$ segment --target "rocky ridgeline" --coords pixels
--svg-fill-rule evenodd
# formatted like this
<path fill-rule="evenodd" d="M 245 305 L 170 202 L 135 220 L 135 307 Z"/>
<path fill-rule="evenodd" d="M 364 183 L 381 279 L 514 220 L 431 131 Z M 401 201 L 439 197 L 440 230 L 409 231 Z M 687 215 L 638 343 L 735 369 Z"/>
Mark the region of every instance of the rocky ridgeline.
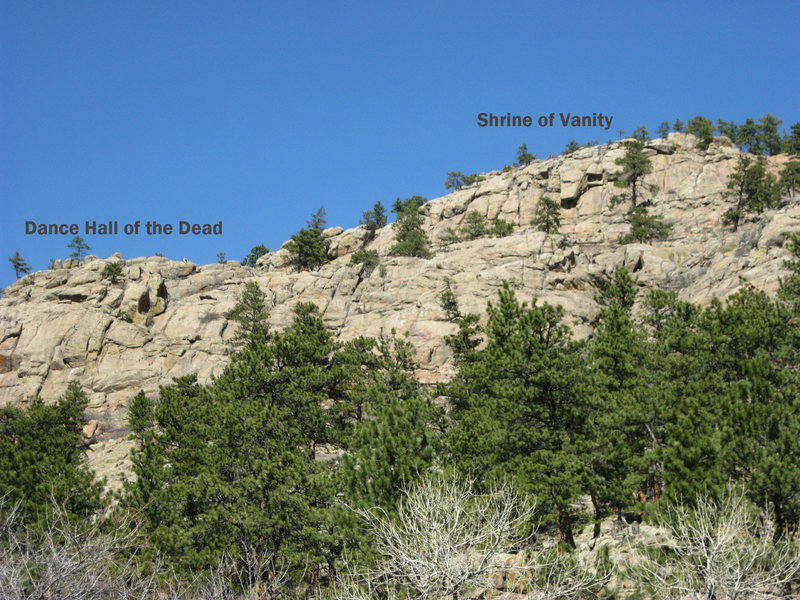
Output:
<path fill-rule="evenodd" d="M 447 277 L 463 311 L 483 314 L 504 280 L 509 282 L 523 301 L 536 299 L 563 306 L 577 336 L 587 337 L 598 308 L 592 297 L 619 263 L 633 271 L 643 289 L 658 287 L 679 292 L 682 299 L 703 304 L 730 295 L 748 282 L 773 294 L 786 272 L 783 267 L 785 234 L 800 229 L 800 203 L 746 217 L 736 234 L 722 224 L 722 215 L 733 203 L 724 197 L 726 183 L 741 152 L 725 138 L 717 138 L 707 151 L 698 151 L 692 135 L 674 134 L 646 144 L 654 169 L 644 180 L 659 187 L 655 195 L 642 194 L 651 214 L 660 215 L 674 227 L 668 240 L 646 244 L 619 245 L 618 238 L 628 231 L 629 201 L 611 207 L 611 197 L 622 192 L 614 183 L 625 148 L 623 142 L 579 150 L 571 155 L 555 157 L 504 173 L 488 173 L 485 180 L 424 205 L 425 226 L 436 255 L 429 260 L 388 256 L 395 237 L 391 226 L 385 227 L 370 242 L 365 228 L 326 230 L 332 262 L 313 272 L 296 272 L 288 267 L 286 249 L 263 256 L 255 269 L 234 262 L 201 266 L 155 257 L 124 260 L 121 255 L 57 263 L 54 269 L 38 272 L 8 287 L 0 303 L 0 404 L 21 404 L 38 395 L 53 402 L 72 380 L 79 380 L 90 397 L 89 452 L 91 466 L 116 483 L 129 465 L 125 408 L 140 389 L 153 396 L 175 377 L 196 373 L 201 383 L 220 373 L 228 361 L 235 326 L 228 319 L 245 282 L 254 280 L 268 293 L 273 326 L 280 329 L 290 322 L 295 303 L 313 301 L 321 310 L 326 324 L 341 340 L 395 330 L 415 344 L 422 382 L 443 381 L 453 374 L 452 356 L 442 339 L 456 330 L 439 304 Z M 438 243 L 448 228 L 459 229 L 468 211 L 514 223 L 514 234 L 503 238 L 487 237 L 445 246 Z M 569 243 L 538 231 L 529 224 L 543 195 L 561 202 L 561 230 Z M 350 254 L 365 245 L 379 253 L 381 267 L 368 272 L 363 265 L 350 265 Z M 102 274 L 108 263 L 121 263 L 123 274 L 115 283 Z M 770 169 L 777 172 L 787 160 L 784 156 L 768 158 Z"/>

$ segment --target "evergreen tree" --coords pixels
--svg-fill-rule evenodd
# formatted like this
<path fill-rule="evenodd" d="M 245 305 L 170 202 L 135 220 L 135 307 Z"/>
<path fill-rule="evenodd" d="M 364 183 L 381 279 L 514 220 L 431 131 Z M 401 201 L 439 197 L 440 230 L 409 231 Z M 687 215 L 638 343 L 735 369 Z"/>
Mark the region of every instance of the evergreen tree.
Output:
<path fill-rule="evenodd" d="M 20 274 L 26 275 L 30 273 L 31 269 L 28 265 L 24 258 L 20 255 L 19 251 L 16 251 L 14 256 L 10 257 L 9 259 L 15 272 L 15 278 L 19 280 Z"/>
<path fill-rule="evenodd" d="M 764 209 L 772 207 L 780 197 L 781 187 L 777 179 L 773 174 L 766 171 L 765 159 L 761 156 L 755 163 L 747 156 L 740 157 L 735 170 L 730 176 L 727 186 L 729 191 L 727 195 L 736 199 L 736 206 L 725 213 L 723 222 L 733 224 L 733 231 L 737 230 L 739 221 L 746 211 L 755 211 L 761 214 Z"/>
<path fill-rule="evenodd" d="M 763 153 L 763 140 L 761 134 L 761 127 L 751 118 L 749 118 L 739 127 L 737 143 L 742 149 L 751 154 L 759 155 Z"/>
<path fill-rule="evenodd" d="M 632 136 L 635 139 L 641 142 L 645 142 L 651 139 L 647 130 L 645 126 L 640 126 L 633 131 Z"/>
<path fill-rule="evenodd" d="M 467 177 L 464 173 L 460 172 L 448 172 L 445 182 L 445 189 L 449 189 L 454 188 L 456 191 L 467 185 Z"/>
<path fill-rule="evenodd" d="M 323 230 L 327 222 L 326 215 L 326 211 L 323 205 L 316 212 L 312 214 L 311 219 L 307 223 L 308 227 L 313 230 Z"/>
<path fill-rule="evenodd" d="M 73 251 L 70 255 L 71 258 L 74 258 L 80 261 L 83 257 L 87 251 L 91 250 L 91 246 L 86 243 L 84 239 L 76 235 L 67 246 L 67 247 L 72 249 Z"/>
<path fill-rule="evenodd" d="M 467 240 L 473 240 L 488 234 L 489 232 L 487 225 L 486 218 L 483 214 L 475 211 L 469 211 L 466 216 L 461 230 Z"/>
<path fill-rule="evenodd" d="M 387 219 L 385 209 L 381 202 L 376 202 L 371 210 L 363 211 L 360 223 L 367 229 L 369 239 L 373 239 L 377 230 L 387 225 Z"/>
<path fill-rule="evenodd" d="M 626 153 L 624 157 L 616 159 L 615 164 L 622 166 L 623 170 L 618 175 L 615 185 L 619 187 L 630 187 L 632 204 L 634 209 L 637 207 L 637 185 L 640 184 L 644 176 L 652 171 L 652 162 L 643 154 L 644 146 L 642 141 L 638 140 L 626 143 Z"/>
<path fill-rule="evenodd" d="M 675 132 L 683 132 L 685 131 L 684 127 L 684 123 L 679 119 L 676 119 L 673 125 L 673 128 Z"/>
<path fill-rule="evenodd" d="M 325 222 L 325 210 L 323 206 L 314 213 L 308 223 L 309 229 L 301 228 L 297 234 L 292 235 L 290 241 L 285 245 L 290 257 L 290 263 L 294 265 L 298 271 L 315 269 L 329 261 L 328 255 L 329 241 L 323 237 L 322 232 Z"/>
<path fill-rule="evenodd" d="M 739 128 L 737 124 L 733 121 L 725 121 L 721 119 L 717 119 L 717 130 L 721 136 L 722 135 L 727 136 L 733 143 L 737 143 L 739 136 Z"/>
<path fill-rule="evenodd" d="M 33 523 L 42 523 L 53 501 L 66 509 L 69 515 L 86 517 L 103 506 L 102 493 L 103 481 L 95 481 L 93 472 L 86 467 L 82 445 L 83 427 L 87 423 L 84 415 L 89 399 L 74 380 L 55 405 L 46 405 L 38 397 L 25 409 L 8 406 L 0 408 L 0 497 L 5 497 L 7 507 L 19 503 L 24 516 Z"/>
<path fill-rule="evenodd" d="M 672 226 L 663 223 L 663 217 L 659 216 L 649 216 L 646 207 L 638 206 L 632 212 L 630 216 L 630 222 L 631 228 L 629 233 L 621 236 L 619 240 L 621 244 L 627 244 L 637 242 L 645 243 L 655 239 L 665 239 L 669 234 Z"/>
<path fill-rule="evenodd" d="M 560 204 L 544 195 L 540 200 L 537 210 L 534 217 L 531 222 L 532 225 L 536 226 L 539 230 L 549 234 L 558 232 L 560 225 Z"/>
<path fill-rule="evenodd" d="M 211 386 L 198 386 L 194 376 L 177 379 L 173 385 L 161 388 L 158 401 L 153 404 L 140 394 L 132 403 L 130 425 L 139 447 L 133 459 L 137 481 L 127 484 L 127 503 L 141 512 L 152 543 L 180 572 L 212 567 L 224 551 L 236 561 L 247 561 L 246 552 L 269 558 L 258 578 L 269 584 L 280 568 L 287 568 L 295 583 L 307 565 L 334 558 L 325 554 L 333 548 L 325 516 L 330 502 L 330 478 L 315 458 L 317 445 L 339 439 L 333 427 L 337 412 L 321 408 L 335 393 L 340 373 L 333 367 L 336 345 L 313 304 L 297 304 L 293 323 L 282 332 L 267 336 L 254 329 L 244 346 L 217 380 Z"/>
<path fill-rule="evenodd" d="M 528 151 L 528 148 L 526 144 L 522 144 L 517 151 L 517 159 L 516 166 L 526 166 L 530 164 L 535 160 L 536 160 L 536 156 Z"/>
<path fill-rule="evenodd" d="M 266 339 L 269 334 L 269 312 L 266 306 L 266 296 L 256 281 L 248 281 L 232 312 L 230 318 L 238 323 L 239 327 L 234 337 L 234 341 L 239 345 L 255 338 Z"/>
<path fill-rule="evenodd" d="M 530 306 L 517 301 L 512 290 L 504 283 L 497 306 L 489 303 L 486 346 L 483 350 L 461 350 L 458 375 L 448 389 L 452 404 L 452 424 L 448 431 L 448 445 L 454 462 L 464 473 L 477 473 L 483 485 L 512 478 L 516 487 L 536 496 L 544 524 L 557 528 L 560 542 L 574 546 L 572 532 L 576 517 L 573 506 L 575 499 L 585 492 L 586 466 L 582 456 L 586 448 L 587 405 L 588 395 L 583 387 L 582 345 L 570 340 L 570 329 L 561 323 L 563 309 L 546 304 Z"/>
<path fill-rule="evenodd" d="M 429 241 L 422 227 L 424 220 L 419 208 L 428 200 L 419 196 L 414 196 L 405 200 L 396 199 L 392 211 L 398 216 L 393 225 L 395 232 L 396 242 L 390 251 L 394 255 L 424 258 L 428 258 L 432 255 L 428 249 Z"/>
<path fill-rule="evenodd" d="M 657 427 L 657 418 L 648 401 L 651 395 L 646 374 L 648 351 L 645 339 L 632 317 L 632 309 L 637 292 L 634 282 L 625 268 L 618 265 L 613 278 L 595 298 L 602 308 L 595 322 L 595 334 L 589 346 L 591 364 L 593 401 L 588 430 L 591 435 L 587 455 L 589 467 L 589 492 L 595 512 L 595 538 L 600 534 L 600 522 L 610 509 L 619 514 L 634 498 L 632 491 L 645 491 L 656 469 L 649 454 L 654 450 L 647 428 Z"/>
<path fill-rule="evenodd" d="M 259 258 L 264 255 L 269 253 L 269 249 L 265 246 L 260 244 L 252 248 L 250 252 L 242 261 L 242 265 L 246 266 L 255 267 Z"/>
<path fill-rule="evenodd" d="M 792 124 L 790 134 L 785 139 L 783 143 L 783 152 L 787 154 L 796 155 L 800 156 L 800 121 Z"/>
<path fill-rule="evenodd" d="M 765 152 L 771 156 L 781 153 L 782 142 L 778 127 L 784 122 L 769 113 L 759 119 L 760 127 L 759 137 Z"/>
<path fill-rule="evenodd" d="M 780 173 L 780 184 L 782 189 L 788 194 L 790 198 L 794 198 L 794 193 L 800 185 L 800 161 L 789 161 Z"/>
<path fill-rule="evenodd" d="M 666 139 L 671 128 L 671 124 L 667 121 L 663 121 L 656 130 L 660 138 Z"/>
<path fill-rule="evenodd" d="M 704 117 L 700 116 L 696 116 L 687 123 L 686 130 L 689 133 L 693 134 L 699 138 L 697 146 L 698 149 L 707 150 L 713 139 L 713 135 L 715 128 L 712 122 Z"/>

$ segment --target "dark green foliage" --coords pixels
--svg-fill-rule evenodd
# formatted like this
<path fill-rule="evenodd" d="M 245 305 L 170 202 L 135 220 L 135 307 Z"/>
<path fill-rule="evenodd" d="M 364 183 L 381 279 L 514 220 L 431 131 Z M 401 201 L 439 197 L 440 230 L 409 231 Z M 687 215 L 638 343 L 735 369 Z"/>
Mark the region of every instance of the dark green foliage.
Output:
<path fill-rule="evenodd" d="M 664 239 L 668 236 L 673 226 L 663 223 L 663 217 L 654 215 L 649 215 L 646 207 L 638 206 L 632 212 L 629 218 L 631 227 L 630 232 L 620 237 L 620 244 L 627 244 L 637 242 L 645 243 L 653 240 Z"/>
<path fill-rule="evenodd" d="M 244 257 L 241 264 L 245 266 L 256 267 L 258 259 L 268 253 L 269 253 L 269 249 L 263 245 L 258 245 L 253 247 L 248 255 Z"/>
<path fill-rule="evenodd" d="M 25 275 L 30 273 L 31 269 L 25 260 L 20 254 L 17 250 L 14 255 L 8 259 L 10 261 L 15 272 L 15 276 L 18 280 L 21 275 Z"/>
<path fill-rule="evenodd" d="M 739 128 L 737 124 L 733 121 L 725 121 L 721 119 L 717 119 L 717 130 L 720 135 L 727 136 L 733 143 L 737 143 L 739 132 Z"/>
<path fill-rule="evenodd" d="M 87 251 L 91 250 L 91 246 L 86 243 L 84 239 L 76 235 L 67 246 L 69 248 L 73 250 L 73 251 L 70 255 L 71 258 L 75 258 L 80 261 L 86 253 Z"/>
<path fill-rule="evenodd" d="M 218 264 L 225 264 L 227 261 L 227 257 L 225 252 L 220 252 L 218 253 L 217 254 Z"/>
<path fill-rule="evenodd" d="M 32 522 L 41 521 L 54 502 L 64 507 L 69 514 L 75 516 L 88 516 L 104 505 L 101 497 L 103 482 L 94 480 L 94 475 L 86 466 L 82 445 L 82 430 L 86 422 L 84 413 L 89 401 L 77 382 L 71 382 L 63 396 L 53 405 L 46 405 L 38 397 L 25 409 L 7 406 L 0 408 L 0 497 L 5 497 L 5 508 L 19 503 L 25 517 Z"/>
<path fill-rule="evenodd" d="M 337 347 L 313 304 L 297 304 L 293 323 L 282 332 L 268 336 L 255 333 L 212 386 L 198 386 L 194 376 L 178 379 L 173 385 L 161 388 L 158 401 L 152 404 L 141 394 L 131 407 L 131 428 L 140 447 L 133 459 L 137 482 L 127 484 L 127 502 L 141 512 L 151 543 L 181 572 L 214 566 L 223 551 L 242 561 L 244 551 L 272 557 L 272 566 L 285 566 L 296 579 L 310 561 L 321 560 L 326 550 L 323 512 L 327 477 L 314 458 L 317 445 L 338 439 L 333 422 L 339 411 L 324 411 L 320 405 L 330 397 L 337 397 L 336 389 L 346 384 L 333 356 Z M 267 580 L 269 572 L 259 575 Z"/>
<path fill-rule="evenodd" d="M 626 153 L 624 157 L 616 159 L 615 164 L 622 166 L 623 170 L 618 174 L 618 178 L 615 182 L 616 187 L 630 187 L 632 204 L 634 209 L 637 207 L 637 186 L 646 174 L 649 174 L 652 170 L 652 162 L 644 155 L 644 143 L 638 139 L 630 142 L 626 143 Z"/>
<path fill-rule="evenodd" d="M 632 316 L 632 309 L 637 294 L 636 285 L 625 268 L 620 266 L 615 269 L 613 278 L 594 299 L 602 307 L 594 324 L 595 334 L 589 346 L 589 352 L 594 399 L 589 417 L 591 434 L 586 458 L 589 465 L 588 487 L 595 513 L 595 538 L 599 533 L 600 520 L 611 510 L 618 512 L 632 503 L 634 491 L 653 492 L 654 461 L 649 444 L 652 438 L 647 431 L 659 431 L 657 414 L 652 407 L 652 395 L 647 377 L 648 372 L 646 338 Z"/>
<path fill-rule="evenodd" d="M 786 164 L 784 168 L 780 173 L 780 184 L 782 189 L 788 194 L 790 198 L 793 198 L 795 192 L 800 185 L 800 162 L 796 161 L 791 161 Z"/>
<path fill-rule="evenodd" d="M 645 126 L 640 126 L 634 130 L 631 137 L 641 142 L 645 142 L 651 139 L 647 130 Z"/>
<path fill-rule="evenodd" d="M 764 209 L 770 208 L 779 200 L 781 193 L 781 187 L 777 179 L 773 174 L 766 171 L 766 165 L 762 156 L 755 163 L 749 156 L 741 156 L 734 171 L 730 176 L 727 185 L 728 190 L 727 195 L 736 200 L 736 206 L 725 213 L 723 222 L 733 225 L 733 230 L 737 231 L 739 222 L 745 212 L 755 211 L 761 214 Z"/>
<path fill-rule="evenodd" d="M 322 229 L 325 224 L 325 209 L 321 207 L 308 222 L 309 229 L 301 228 L 297 234 L 292 235 L 286 247 L 290 255 L 290 263 L 296 267 L 298 271 L 314 269 L 329 262 L 328 254 L 329 241 L 322 236 Z"/>
<path fill-rule="evenodd" d="M 323 205 L 316 212 L 312 214 L 311 219 L 307 223 L 308 227 L 313 230 L 322 230 L 325 226 L 327 222 L 326 215 L 326 211 Z"/>
<path fill-rule="evenodd" d="M 241 344 L 253 339 L 266 339 L 269 335 L 269 312 L 266 306 L 266 295 L 255 281 L 248 281 L 237 302 L 230 316 L 231 320 L 237 322 L 239 326 L 234 338 L 235 343 Z"/>
<path fill-rule="evenodd" d="M 531 164 L 535 159 L 536 161 L 536 156 L 528 151 L 528 148 L 526 144 L 522 144 L 517 151 L 517 159 L 516 166 L 525 166 Z"/>
<path fill-rule="evenodd" d="M 363 212 L 360 222 L 368 231 L 368 236 L 370 240 L 374 238 L 376 230 L 386 226 L 387 220 L 385 209 L 381 202 L 376 202 L 372 209 Z"/>
<path fill-rule="evenodd" d="M 504 220 L 499 217 L 495 217 L 492 221 L 492 226 L 491 233 L 496 237 L 505 237 L 512 234 L 514 228 L 513 224 Z"/>
<path fill-rule="evenodd" d="M 454 188 L 456 191 L 462 188 L 484 180 L 485 178 L 474 173 L 466 176 L 463 172 L 449 172 L 445 182 L 445 189 L 449 189 Z"/>
<path fill-rule="evenodd" d="M 452 283 L 449 278 L 445 278 L 445 289 L 440 296 L 440 305 L 445 312 L 449 321 L 456 322 L 456 323 L 462 318 L 457 299 L 452 289 Z"/>
<path fill-rule="evenodd" d="M 463 224 L 460 230 L 466 240 L 473 240 L 488 234 L 489 232 L 486 217 L 481 213 L 472 211 L 467 213 Z"/>
<path fill-rule="evenodd" d="M 365 250 L 363 249 L 351 254 L 350 265 L 363 264 L 365 267 L 365 275 L 369 275 L 379 263 L 379 259 L 377 251 L 373 250 Z"/>
<path fill-rule="evenodd" d="M 539 230 L 549 234 L 558 232 L 560 225 L 560 204 L 544 195 L 540 200 L 538 207 L 534 217 L 531 222 L 532 225 L 536 226 Z"/>
<path fill-rule="evenodd" d="M 663 121 L 656 130 L 660 138 L 666 139 L 669 132 L 670 132 L 671 126 L 668 121 Z"/>
<path fill-rule="evenodd" d="M 693 134 L 698 138 L 697 148 L 703 150 L 707 150 L 713 139 L 715 128 L 711 121 L 702 116 L 697 116 L 687 122 L 686 132 Z"/>
<path fill-rule="evenodd" d="M 685 131 L 684 127 L 684 123 L 679 119 L 676 119 L 673 125 L 673 128 L 675 132 L 683 132 Z"/>
<path fill-rule="evenodd" d="M 748 118 L 739 128 L 738 135 L 736 142 L 741 147 L 748 153 L 759 155 L 763 153 L 763 147 L 760 132 L 760 127 L 752 118 Z"/>
<path fill-rule="evenodd" d="M 567 145 L 565 149 L 562 153 L 562 155 L 570 155 L 578 150 L 582 147 L 576 140 L 571 140 Z"/>
<path fill-rule="evenodd" d="M 529 306 L 518 302 L 508 284 L 503 285 L 497 305 L 489 304 L 485 348 L 477 351 L 469 342 L 457 349 L 459 372 L 449 389 L 452 406 L 452 424 L 448 432 L 448 443 L 452 459 L 461 472 L 474 474 L 483 486 L 512 479 L 516 487 L 536 496 L 544 525 L 557 527 L 560 542 L 573 545 L 572 532 L 576 516 L 573 503 L 583 490 L 586 468 L 582 455 L 586 445 L 586 420 L 588 396 L 583 386 L 582 345 L 570 340 L 570 330 L 561 323 L 563 309 L 546 304 Z M 462 343 L 472 335 L 457 337 Z"/>
<path fill-rule="evenodd" d="M 759 119 L 760 127 L 760 136 L 762 144 L 766 153 L 771 156 L 781 153 L 782 141 L 779 132 L 779 128 L 783 121 L 768 113 Z"/>
<path fill-rule="evenodd" d="M 424 197 L 414 196 L 404 200 L 396 199 L 392 211 L 398 216 L 393 225 L 395 232 L 396 242 L 390 252 L 395 255 L 423 258 L 428 258 L 432 255 L 428 249 L 429 242 L 426 234 L 422 229 L 424 219 L 419 209 L 428 201 Z"/>
<path fill-rule="evenodd" d="M 796 155 L 800 156 L 800 122 L 797 122 L 793 124 L 792 123 L 790 135 L 786 136 L 783 142 L 783 152 L 787 154 Z"/>
<path fill-rule="evenodd" d="M 449 172 L 445 181 L 445 189 L 449 189 L 454 188 L 456 191 L 467 185 L 466 180 L 466 176 L 461 172 Z"/>
<path fill-rule="evenodd" d="M 377 506 L 390 511 L 394 509 L 404 489 L 408 489 L 431 464 L 439 444 L 436 433 L 430 426 L 440 420 L 441 411 L 434 407 L 413 374 L 416 364 L 412 361 L 413 349 L 409 343 L 399 338 L 382 336 L 378 342 L 371 369 L 360 387 L 365 393 L 365 401 L 360 407 L 363 412 L 348 440 L 348 451 L 343 470 L 345 494 L 350 507 L 367 508 Z"/>
<path fill-rule="evenodd" d="M 107 263 L 103 271 L 103 277 L 110 279 L 111 283 L 116 283 L 119 278 L 123 276 L 122 267 L 120 263 L 116 262 L 117 263 Z"/>

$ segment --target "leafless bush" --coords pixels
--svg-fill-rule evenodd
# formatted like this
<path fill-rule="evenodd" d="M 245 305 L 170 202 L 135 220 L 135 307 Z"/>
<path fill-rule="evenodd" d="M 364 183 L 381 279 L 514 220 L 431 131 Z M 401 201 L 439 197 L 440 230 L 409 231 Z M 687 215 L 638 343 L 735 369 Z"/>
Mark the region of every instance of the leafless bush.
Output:
<path fill-rule="evenodd" d="M 366 600 L 377 597 L 390 598 L 409 595 L 423 599 L 453 598 L 457 600 L 468 592 L 478 592 L 489 587 L 491 576 L 507 569 L 508 553 L 520 549 L 527 539 L 521 532 L 530 527 L 535 507 L 518 496 L 510 486 L 498 487 L 485 494 L 477 493 L 471 482 L 453 478 L 446 481 L 428 479 L 406 493 L 395 518 L 380 509 L 358 511 L 374 538 L 376 550 L 381 557 L 374 569 L 362 569 L 346 563 L 333 589 L 333 597 L 339 600 Z M 529 572 L 528 584 L 536 597 L 549 598 L 574 597 L 598 584 L 598 573 L 585 571 L 577 562 L 555 552 L 532 553 L 533 561 L 520 569 Z"/>
<path fill-rule="evenodd" d="M 137 565 L 140 537 L 132 521 L 122 518 L 113 532 L 104 532 L 99 518 L 79 521 L 70 518 L 65 511 L 56 506 L 49 514 L 43 531 L 32 530 L 24 525 L 18 507 L 5 508 L 0 498 L 0 534 L 0 600 L 259 600 L 276 597 L 288 580 L 288 573 L 276 564 L 271 554 L 260 553 L 252 548 L 243 547 L 237 559 L 225 553 L 214 570 L 199 575 L 192 581 L 182 580 L 161 569 L 158 559 L 145 570 Z"/>
<path fill-rule="evenodd" d="M 675 598 L 717 600 L 759 599 L 780 595 L 783 588 L 800 569 L 800 547 L 795 539 L 775 538 L 773 524 L 769 514 L 752 506 L 740 492 L 731 492 L 718 503 L 702 496 L 693 511 L 682 505 L 667 509 L 660 517 L 661 522 L 671 533 L 674 543 L 660 558 L 646 558 L 637 566 L 630 569 L 629 574 L 636 580 L 647 587 L 658 597 L 670 599 Z"/>
<path fill-rule="evenodd" d="M 62 508 L 55 506 L 49 513 L 46 524 L 41 531 L 32 531 L 24 526 L 17 506 L 6 511 L 0 502 L 0 514 L 6 514 L 0 523 L 0 600 L 143 600 L 150 597 L 155 588 L 155 574 L 140 572 L 135 565 L 138 532 L 126 521 L 111 533 L 101 533 L 99 521 L 74 521 Z"/>

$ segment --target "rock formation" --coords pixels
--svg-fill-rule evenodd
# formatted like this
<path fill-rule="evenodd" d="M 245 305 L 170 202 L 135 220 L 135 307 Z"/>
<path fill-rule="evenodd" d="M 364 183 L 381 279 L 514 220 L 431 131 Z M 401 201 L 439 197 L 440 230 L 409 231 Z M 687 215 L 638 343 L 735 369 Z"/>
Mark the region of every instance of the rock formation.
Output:
<path fill-rule="evenodd" d="M 642 288 L 677 290 L 682 299 L 706 305 L 713 297 L 725 298 L 747 282 L 772 294 L 785 274 L 785 235 L 800 228 L 800 206 L 791 204 L 746 217 L 735 234 L 722 224 L 722 215 L 733 204 L 723 193 L 740 151 L 724 138 L 717 138 L 707 151 L 696 150 L 696 137 L 674 133 L 645 145 L 654 168 L 644 181 L 658 186 L 658 192 L 642 196 L 652 214 L 662 216 L 674 229 L 667 240 L 645 244 L 619 245 L 619 237 L 628 231 L 629 202 L 611 203 L 622 190 L 613 184 L 620 167 L 614 161 L 625 154 L 624 141 L 535 162 L 519 169 L 485 174 L 485 180 L 424 205 L 427 236 L 433 241 L 435 254 L 430 260 L 388 256 L 395 237 L 391 226 L 383 227 L 371 241 L 365 228 L 326 230 L 332 261 L 314 272 L 294 272 L 288 267 L 286 249 L 262 256 L 256 269 L 233 262 L 201 266 L 155 257 L 124 260 L 121 255 L 57 263 L 52 270 L 37 272 L 6 288 L 0 303 L 0 404 L 23 404 L 40 395 L 47 403 L 63 393 L 69 381 L 78 379 L 90 397 L 90 465 L 116 485 L 128 466 L 127 405 L 141 388 L 152 397 L 175 377 L 196 373 L 201 383 L 220 373 L 229 359 L 234 326 L 228 318 L 245 283 L 254 279 L 268 295 L 274 328 L 286 326 L 297 301 L 317 303 L 327 325 L 341 340 L 395 330 L 415 344 L 422 382 L 446 381 L 453 374 L 452 356 L 442 339 L 457 328 L 447 320 L 439 301 L 447 277 L 463 311 L 482 314 L 504 280 L 512 283 L 519 298 L 562 305 L 577 336 L 591 336 L 591 323 L 598 310 L 593 297 L 619 263 L 631 270 Z M 457 229 L 471 211 L 514 223 L 514 234 L 436 246 L 449 227 Z M 529 224 L 543 195 L 560 201 L 563 238 L 539 232 Z M 381 267 L 370 272 L 362 265 L 349 265 L 350 254 L 365 245 L 380 254 Z M 108 263 L 121 263 L 123 274 L 115 283 L 103 275 Z M 767 159 L 771 171 L 778 171 L 788 159 L 782 156 Z"/>

